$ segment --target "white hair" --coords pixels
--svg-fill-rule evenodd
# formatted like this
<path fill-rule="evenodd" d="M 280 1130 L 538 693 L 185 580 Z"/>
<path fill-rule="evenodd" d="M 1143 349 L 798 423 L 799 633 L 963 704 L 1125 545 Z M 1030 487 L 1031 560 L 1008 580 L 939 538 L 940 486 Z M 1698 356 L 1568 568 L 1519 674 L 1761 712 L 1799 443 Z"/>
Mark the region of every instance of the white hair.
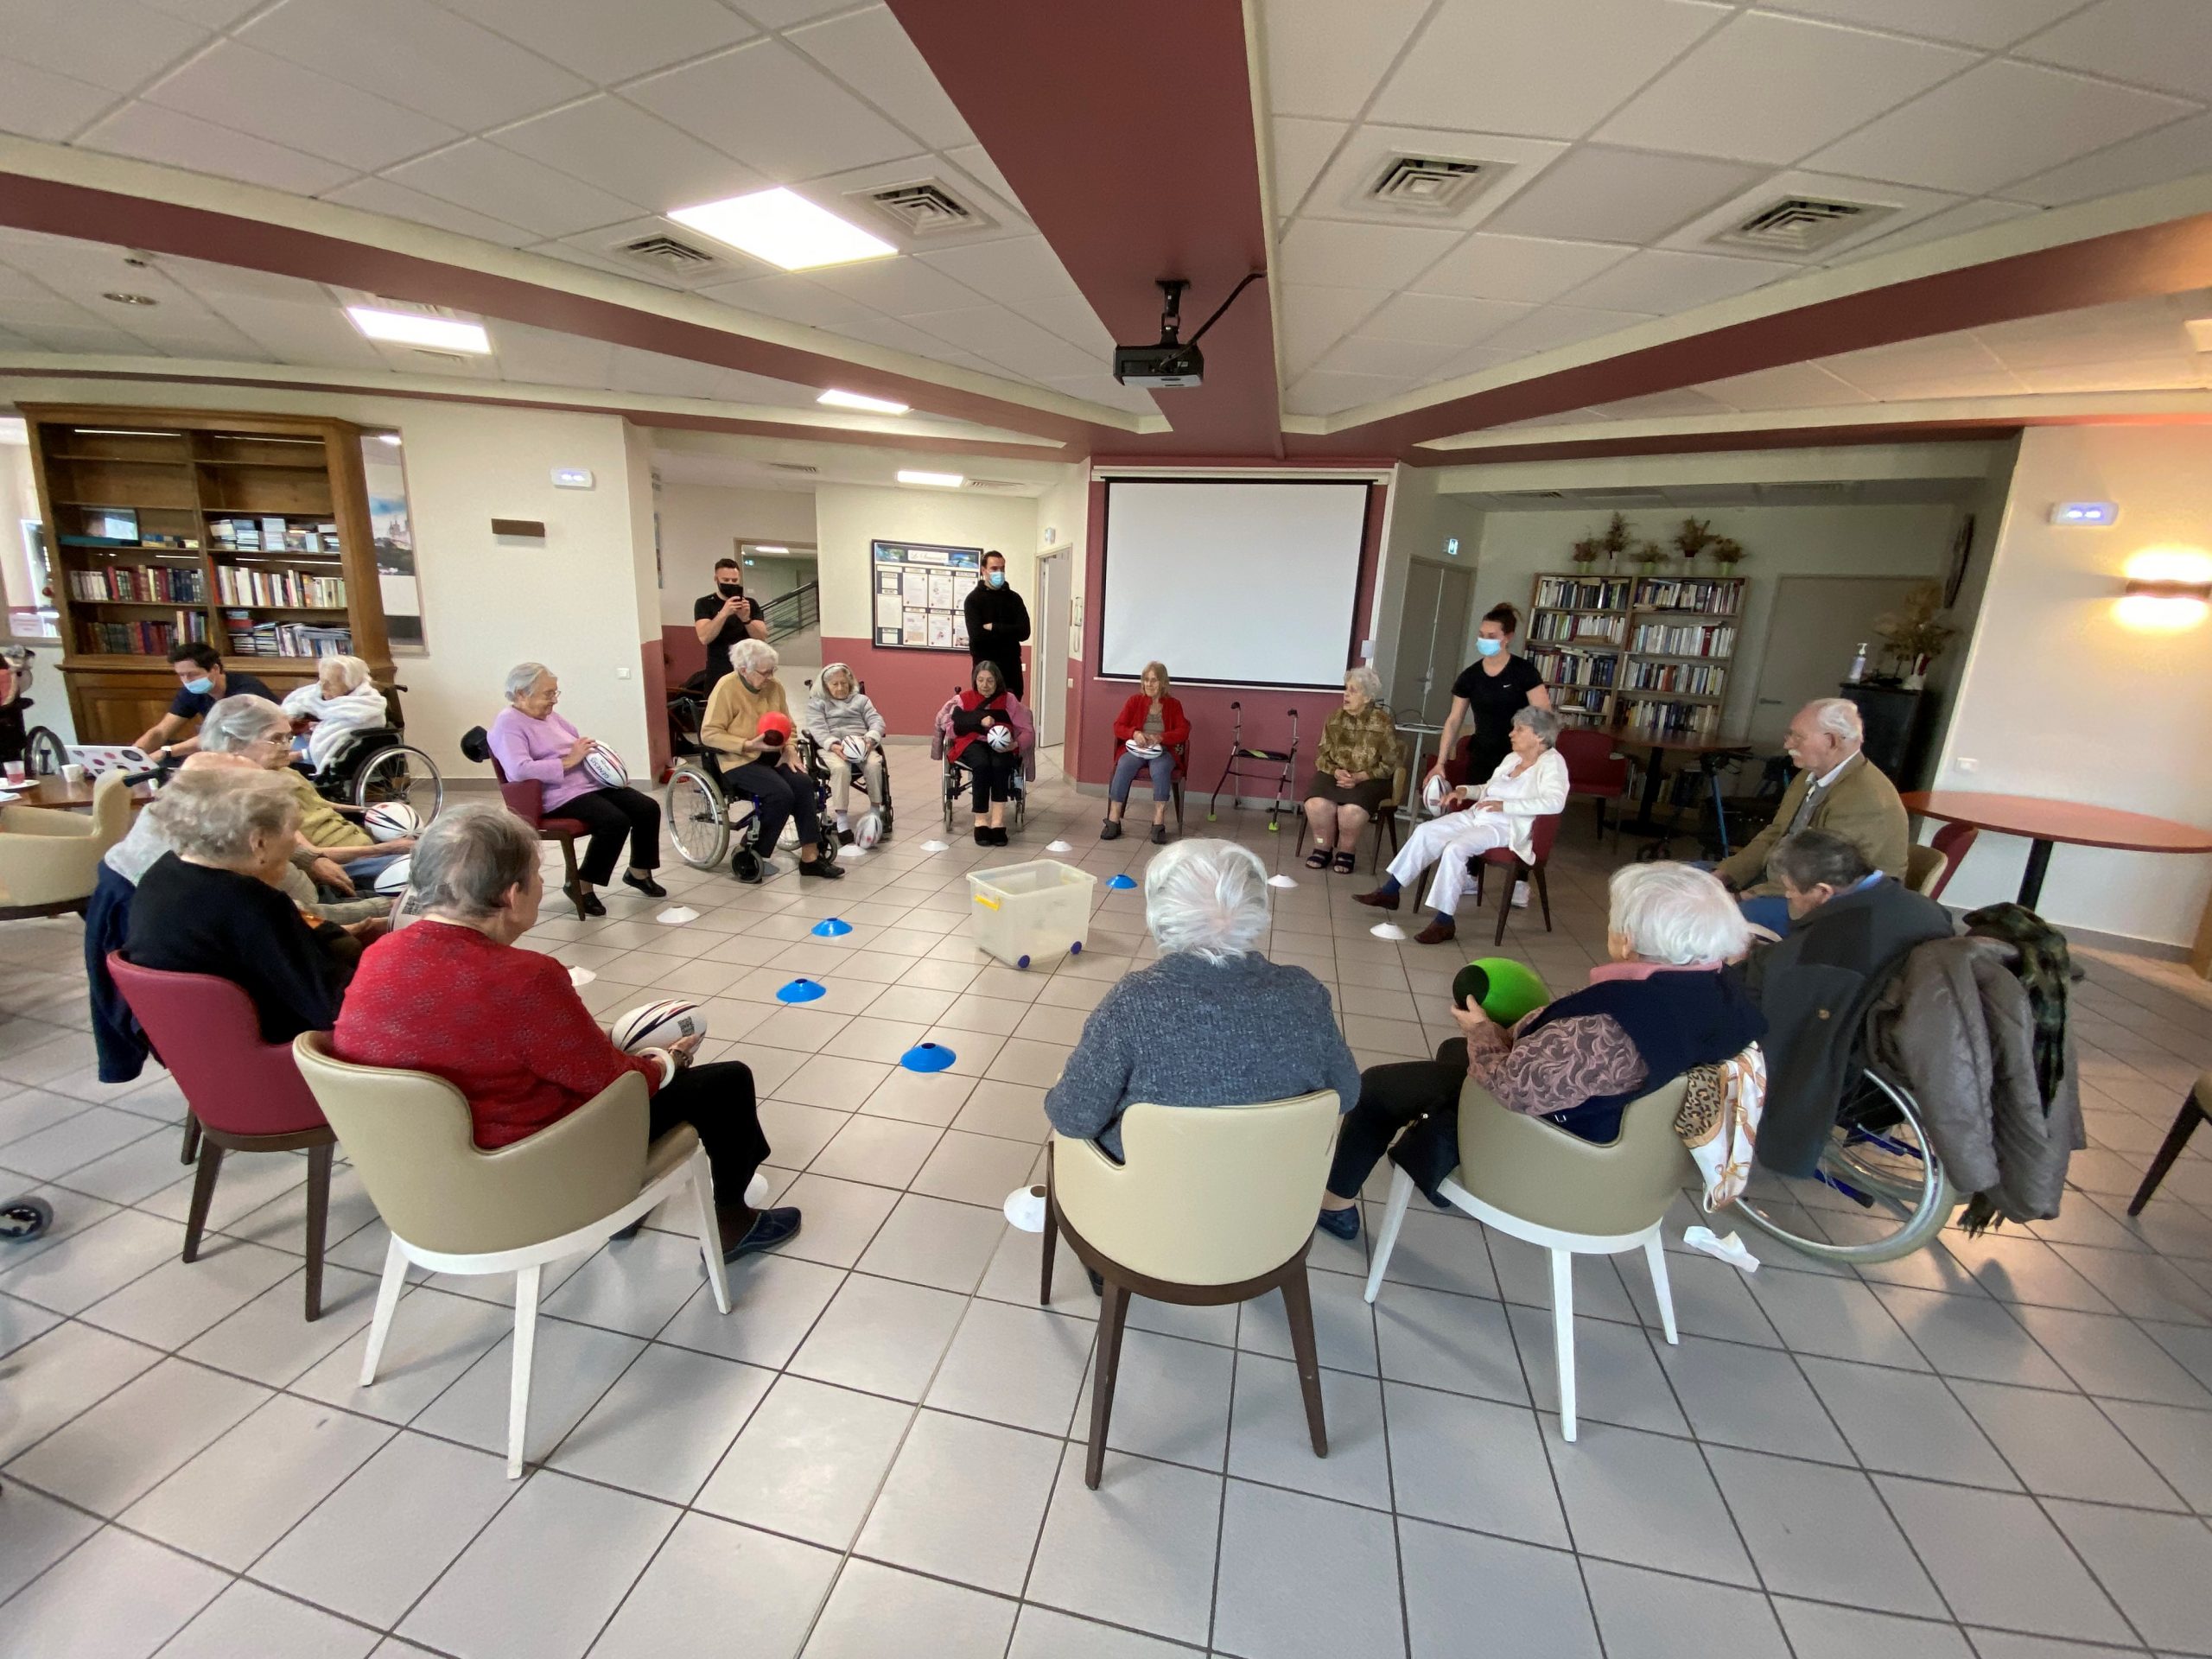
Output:
<path fill-rule="evenodd" d="M 370 671 L 367 664 L 358 656 L 334 653 L 323 656 L 318 661 L 317 673 L 319 683 L 335 677 L 343 692 L 350 692 L 359 689 L 369 680 Z"/>
<path fill-rule="evenodd" d="M 1370 702 L 1379 703 L 1382 701 L 1383 689 L 1378 672 L 1370 666 L 1363 665 L 1349 670 L 1345 677 L 1347 685 L 1359 689 Z"/>
<path fill-rule="evenodd" d="M 1739 907 L 1717 876 L 1681 862 L 1657 861 L 1627 865 L 1615 871 L 1609 882 L 1610 931 L 1625 938 L 1637 957 L 1680 965 L 1726 961 L 1739 957 L 1749 948 L 1748 928 Z"/>
<path fill-rule="evenodd" d="M 1856 743 L 1863 741 L 1864 730 L 1862 716 L 1857 706 L 1847 698 L 1821 698 L 1806 705 L 1806 711 L 1813 715 L 1815 729 L 1827 733 L 1846 742 Z"/>
<path fill-rule="evenodd" d="M 223 864 L 235 864 L 251 855 L 254 835 L 289 838 L 298 828 L 299 810 L 293 785 L 283 774 L 242 769 L 186 770 L 160 792 L 145 810 L 159 836 L 179 852 Z"/>
<path fill-rule="evenodd" d="M 276 703 L 254 694 L 240 694 L 221 699 L 207 711 L 199 737 L 201 748 L 213 753 L 240 753 L 254 741 L 289 735 L 290 721 Z"/>
<path fill-rule="evenodd" d="M 1269 902 L 1264 866 L 1249 849 L 1225 840 L 1199 839 L 1179 842 L 1153 859 L 1145 874 L 1146 923 L 1162 955 L 1186 951 L 1214 964 L 1224 963 L 1255 950 L 1270 924 Z"/>
<path fill-rule="evenodd" d="M 1510 724 L 1526 728 L 1548 748 L 1554 748 L 1565 723 L 1563 718 L 1555 711 L 1530 705 L 1522 706 L 1513 716 Z"/>
<path fill-rule="evenodd" d="M 510 703 L 516 702 L 531 693 L 540 679 L 551 677 L 551 671 L 545 664 L 537 662 L 524 662 L 516 665 L 508 671 L 505 682 L 505 695 Z"/>
<path fill-rule="evenodd" d="M 731 648 L 730 656 L 734 669 L 748 671 L 757 677 L 764 678 L 774 674 L 779 664 L 779 654 L 764 640 L 748 638 L 739 641 Z"/>
<path fill-rule="evenodd" d="M 441 812 L 419 838 L 410 859 L 409 884 L 421 911 L 474 921 L 495 913 L 508 890 L 526 881 L 540 855 L 537 833 L 504 807 L 482 801 L 453 807 Z"/>

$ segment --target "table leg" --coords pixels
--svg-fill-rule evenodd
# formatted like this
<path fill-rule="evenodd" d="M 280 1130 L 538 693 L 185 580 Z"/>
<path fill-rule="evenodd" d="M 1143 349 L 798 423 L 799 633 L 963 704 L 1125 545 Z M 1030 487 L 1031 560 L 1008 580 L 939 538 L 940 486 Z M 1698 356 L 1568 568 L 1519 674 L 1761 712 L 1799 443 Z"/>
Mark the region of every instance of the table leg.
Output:
<path fill-rule="evenodd" d="M 1647 761 L 1637 817 L 1635 820 L 1617 825 L 1617 833 L 1642 837 L 1663 836 L 1669 833 L 1669 827 L 1656 823 L 1655 811 L 1663 784 L 1663 751 L 1651 751 Z"/>
<path fill-rule="evenodd" d="M 2033 839 L 2016 901 L 2024 907 L 2033 910 L 2038 903 L 2054 843 L 2047 839 Z"/>

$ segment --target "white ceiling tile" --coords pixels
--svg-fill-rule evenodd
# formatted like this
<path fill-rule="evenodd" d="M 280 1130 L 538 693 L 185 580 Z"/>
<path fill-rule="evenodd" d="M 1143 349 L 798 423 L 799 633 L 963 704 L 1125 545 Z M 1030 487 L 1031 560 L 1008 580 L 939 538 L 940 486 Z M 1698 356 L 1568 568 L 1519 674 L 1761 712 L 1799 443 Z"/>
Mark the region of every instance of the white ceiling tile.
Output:
<path fill-rule="evenodd" d="M 1700 416 L 1726 412 L 1726 405 L 1695 389 L 1683 388 L 1618 400 L 1605 405 L 1606 413 L 1612 418 L 1624 420 Z"/>
<path fill-rule="evenodd" d="M 89 83 L 0 56 L 0 130 L 52 143 L 65 139 L 115 101 L 115 94 Z"/>
<path fill-rule="evenodd" d="M 1627 257 L 1630 250 L 1620 245 L 1541 238 L 1478 232 L 1467 238 L 1421 277 L 1416 285 L 1421 292 L 1465 297 L 1541 303 L 1553 300 Z"/>
<path fill-rule="evenodd" d="M 1157 414 L 1158 405 L 1151 393 L 1142 389 L 1126 386 L 1113 379 L 1110 374 L 1096 374 L 1053 379 L 1046 383 L 1053 391 L 1138 414 Z"/>
<path fill-rule="evenodd" d="M 981 305 L 984 300 L 978 292 L 917 258 L 901 257 L 862 262 L 810 272 L 810 278 L 821 286 L 890 316 L 911 318 L 918 314 L 953 311 Z"/>
<path fill-rule="evenodd" d="M 2212 11 L 2200 0 L 2101 0 L 2015 48 L 2015 55 L 2198 98 L 2212 98 Z"/>
<path fill-rule="evenodd" d="M 795 274 L 780 273 L 748 281 L 734 282 L 700 289 L 701 296 L 746 310 L 807 326 L 839 331 L 871 315 L 859 302 L 822 288 L 806 277 Z"/>
<path fill-rule="evenodd" d="M 995 162 L 979 144 L 969 144 L 945 150 L 945 159 L 963 170 L 999 197 L 1002 202 L 1018 213 L 1021 211 L 1020 201 Z"/>
<path fill-rule="evenodd" d="M 819 395 L 817 389 L 741 371 L 723 371 L 718 378 L 712 395 L 721 400 L 769 404 L 815 407 Z"/>
<path fill-rule="evenodd" d="M 1349 129 L 1346 123 L 1301 118 L 1276 117 L 1270 124 L 1271 186 L 1274 212 L 1285 218 L 1294 214 L 1329 157 Z"/>
<path fill-rule="evenodd" d="M 1707 37 L 1599 128 L 1596 136 L 1605 142 L 1779 164 L 1794 161 L 1976 61 L 1969 51 L 1765 13 L 1749 11 Z"/>
<path fill-rule="evenodd" d="M 791 31 L 786 38 L 876 107 L 935 149 L 972 143 L 974 136 L 929 67 L 887 6 L 878 7 Z"/>
<path fill-rule="evenodd" d="M 1562 143 L 1511 136 L 1367 124 L 1356 128 L 1314 184 L 1300 216 L 1466 230 L 1491 219 L 1568 148 Z M 1450 213 L 1409 213 L 1402 207 L 1375 200 L 1371 194 L 1397 158 L 1405 156 L 1475 162 L 1487 168 L 1489 176 Z"/>
<path fill-rule="evenodd" d="M 1077 293 L 1057 298 L 1010 302 L 1010 308 L 1070 342 L 1109 360 L 1115 340 L 1086 298 Z"/>
<path fill-rule="evenodd" d="M 502 321 L 497 325 L 496 348 L 503 378 L 515 382 L 599 387 L 609 385 L 614 347 L 607 342 Z"/>
<path fill-rule="evenodd" d="M 2007 220 L 2033 214 L 2037 209 L 2012 202 L 1985 198 L 1964 201 L 1855 248 L 1831 263 L 1840 265 L 1952 236 L 1963 234 Z"/>
<path fill-rule="evenodd" d="M 1375 338 L 1355 334 L 1340 340 L 1316 364 L 1314 372 L 1325 374 L 1345 373 L 1382 376 L 1408 381 L 1433 372 L 1459 349 L 1434 340 Z"/>
<path fill-rule="evenodd" d="M 223 41 L 155 86 L 144 95 L 152 101 L 213 123 L 368 171 L 379 168 L 461 136 L 454 128 L 320 73 L 232 41 Z"/>
<path fill-rule="evenodd" d="M 129 92 L 209 39 L 208 31 L 186 20 L 127 0 L 0 0 L 0 48 L 10 59 L 118 92 Z"/>
<path fill-rule="evenodd" d="M 714 0 L 654 0 L 645 5 L 609 5 L 603 0 L 441 0 L 446 6 L 512 40 L 523 42 L 595 85 L 611 85 L 740 42 L 755 33 L 753 26 Z"/>
<path fill-rule="evenodd" d="M 1484 344 L 1495 348 L 1530 354 L 1557 348 L 1629 327 L 1649 319 L 1639 314 L 1553 304 L 1538 308 L 1493 334 Z"/>
<path fill-rule="evenodd" d="M 1476 346 L 1447 359 L 1430 372 L 1418 378 L 1421 384 L 1426 385 L 1471 376 L 1504 366 L 1518 359 L 1521 353 L 1485 345 Z"/>
<path fill-rule="evenodd" d="M 2201 359 L 2163 358 L 2051 368 L 2019 370 L 2017 376 L 2030 392 L 2045 395 L 2071 393 L 2201 388 L 2208 378 Z"/>
<path fill-rule="evenodd" d="M 1271 289 L 1286 378 L 1297 380 L 1338 340 L 1392 296 L 1387 289 L 1316 286 L 1286 283 Z"/>
<path fill-rule="evenodd" d="M 613 391 L 663 397 L 703 398 L 713 397 L 722 372 L 717 365 L 626 346 L 613 346 L 607 386 Z"/>
<path fill-rule="evenodd" d="M 1009 315 L 1007 322 L 988 344 L 977 347 L 979 353 L 1019 378 L 1038 382 L 1096 372 L 1101 365 L 1102 359 L 1016 315 Z"/>
<path fill-rule="evenodd" d="M 2154 130 L 2005 188 L 2008 196 L 2048 207 L 2056 207 L 2159 184 L 2212 170 L 2212 115 L 2201 115 Z"/>
<path fill-rule="evenodd" d="M 1992 191 L 2196 111 L 2194 106 L 2169 98 L 2039 67 L 2000 60 L 1986 63 L 1894 111 L 1813 158 L 1811 166 L 1972 194 Z"/>
<path fill-rule="evenodd" d="M 1989 48 L 2006 47 L 2078 7 L 2082 0 L 1763 0 L 1773 9 Z"/>
<path fill-rule="evenodd" d="M 2168 296 L 2151 300 L 2099 306 L 1973 331 L 1976 339 L 2005 366 L 2016 370 L 2055 368 L 2165 357 L 2178 358 L 2192 355 L 2192 346 L 2184 325 L 2189 309 L 2171 307 Z"/>
<path fill-rule="evenodd" d="M 1756 183 L 1764 169 L 1714 159 L 1662 155 L 1585 144 L 1567 152 L 1485 223 L 1490 230 L 1570 240 L 1649 243 Z"/>
<path fill-rule="evenodd" d="M 205 122 L 193 116 L 139 100 L 123 106 L 75 140 L 84 147 L 302 194 L 317 194 L 354 175 L 354 168 Z"/>
<path fill-rule="evenodd" d="M 923 314 L 906 319 L 927 334 L 969 353 L 987 353 L 1008 324 L 1019 321 L 1002 306 L 983 304 L 951 310 Z"/>
<path fill-rule="evenodd" d="M 1284 281 L 1302 285 L 1404 288 L 1460 239 L 1457 232 L 1413 226 L 1390 226 L 1300 219 L 1281 239 L 1277 263 Z"/>
<path fill-rule="evenodd" d="M 855 308 L 854 317 L 825 327 L 837 337 L 926 357 L 939 357 L 952 348 L 948 342 L 938 340 L 908 323 Z"/>
<path fill-rule="evenodd" d="M 1835 355 L 1821 359 L 1821 366 L 1851 385 L 1884 401 L 1935 395 L 1929 388 L 1944 386 L 1972 387 L 1973 391 L 1955 395 L 2005 395 L 2023 390 L 2018 378 L 1971 334 L 1957 333 Z"/>
<path fill-rule="evenodd" d="M 1259 9 L 1268 111 L 1272 116 L 1298 115 L 1347 119 L 1357 117 L 1428 6 L 1429 0 L 1367 0 L 1356 6 L 1336 0 L 1261 0 Z"/>
<path fill-rule="evenodd" d="M 764 28 L 782 29 L 848 7 L 852 0 L 738 0 L 734 7 Z"/>
<path fill-rule="evenodd" d="M 539 240 L 542 234 L 431 195 L 384 177 L 362 178 L 326 194 L 324 199 L 340 204 L 511 246 L 521 247 Z"/>
<path fill-rule="evenodd" d="M 543 237 L 566 237 L 597 226 L 613 224 L 632 217 L 637 206 L 482 139 L 473 139 L 389 170 L 385 176 L 405 186 L 505 220 L 514 221 Z"/>
<path fill-rule="evenodd" d="M 1732 8 L 1697 0 L 1446 0 L 1376 98 L 1370 118 L 1406 124 L 1465 129 L 1476 116 L 1484 130 L 1567 139 L 1581 137 L 1706 33 L 1732 16 Z M 1348 17 L 1363 17 L 1365 8 L 1343 8 Z"/>
<path fill-rule="evenodd" d="M 1292 414 L 1327 415 L 1395 396 L 1408 389 L 1411 382 L 1406 378 L 1314 370 L 1301 377 L 1289 387 L 1283 402 Z M 1173 416 L 1173 404 L 1165 406 L 1162 411 Z"/>
<path fill-rule="evenodd" d="M 262 4 L 266 0 L 145 0 L 145 3 L 155 10 L 200 24 L 211 29 L 225 29 Z"/>
<path fill-rule="evenodd" d="M 1430 362 L 1434 363 L 1480 341 L 1534 308 L 1526 303 L 1403 293 L 1393 298 L 1357 327 L 1359 336 L 1381 340 L 1423 341 L 1431 347 Z"/>
<path fill-rule="evenodd" d="M 10 320 L 13 331 L 46 351 L 87 355 L 145 356 L 145 347 L 133 337 L 118 329 L 88 322 L 81 325 L 60 324 L 19 317 Z"/>
<path fill-rule="evenodd" d="M 766 39 L 631 85 L 624 93 L 679 127 L 781 182 L 804 180 L 912 154 L 913 142 L 787 46 Z"/>
<path fill-rule="evenodd" d="M 168 356 L 219 360 L 273 361 L 276 356 L 219 316 L 203 308 L 172 311 L 172 302 L 165 299 L 157 308 L 134 310 L 122 326 L 149 349 Z"/>
<path fill-rule="evenodd" d="M 1796 267 L 1764 260 L 1661 250 L 1646 250 L 1636 253 L 1565 296 L 1573 305 L 1671 315 L 1738 295 L 1770 282 L 1798 274 Z"/>
<path fill-rule="evenodd" d="M 1032 300 L 1065 298 L 1077 293 L 1076 285 L 1054 251 L 1041 235 L 1031 234 L 944 250 L 922 256 L 922 262 L 993 300 L 1011 305 Z"/>
<path fill-rule="evenodd" d="M 489 136 L 491 141 L 656 213 L 706 203 L 763 188 L 768 181 L 748 168 L 619 98 L 601 95 L 505 128 Z"/>
<path fill-rule="evenodd" d="M 330 304 L 328 295 L 317 284 L 288 276 L 203 260 L 166 255 L 157 257 L 157 266 L 164 275 L 212 306 L 219 298 L 240 300 L 260 299 L 301 304 L 310 303 Z"/>
<path fill-rule="evenodd" d="M 209 293 L 208 304 L 278 359 L 286 362 L 366 369 L 382 367 L 382 359 L 346 320 L 334 302 L 299 302 L 231 294 Z"/>
<path fill-rule="evenodd" d="M 1705 383 L 1698 390 L 1732 409 L 1752 411 L 1838 406 L 1873 401 L 1868 396 L 1813 363 L 1799 363 Z"/>

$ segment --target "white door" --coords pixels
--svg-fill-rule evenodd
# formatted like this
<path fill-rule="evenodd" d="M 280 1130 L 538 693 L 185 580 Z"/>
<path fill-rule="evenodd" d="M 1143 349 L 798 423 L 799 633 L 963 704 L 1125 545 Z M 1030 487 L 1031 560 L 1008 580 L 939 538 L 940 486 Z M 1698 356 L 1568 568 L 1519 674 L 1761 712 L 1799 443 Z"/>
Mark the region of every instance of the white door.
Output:
<path fill-rule="evenodd" d="M 1392 683 L 1385 691 L 1394 715 L 1402 721 L 1440 726 L 1450 706 L 1450 687 L 1462 666 L 1473 592 L 1473 570 L 1416 561 L 1408 571 Z"/>
<path fill-rule="evenodd" d="M 1868 645 L 1870 670 L 1880 668 L 1880 641 L 1873 625 L 1883 613 L 1899 608 L 1909 593 L 1926 580 L 1919 577 L 1797 577 L 1781 578 L 1769 621 L 1749 734 L 1754 750 L 1762 753 L 1778 751 L 1792 715 L 1812 699 L 1837 696 L 1860 643 Z"/>
<path fill-rule="evenodd" d="M 1032 645 L 1031 707 L 1040 747 L 1052 747 L 1064 742 L 1071 593 L 1070 551 L 1064 549 L 1039 559 L 1036 581 L 1037 614 L 1033 618 Z"/>

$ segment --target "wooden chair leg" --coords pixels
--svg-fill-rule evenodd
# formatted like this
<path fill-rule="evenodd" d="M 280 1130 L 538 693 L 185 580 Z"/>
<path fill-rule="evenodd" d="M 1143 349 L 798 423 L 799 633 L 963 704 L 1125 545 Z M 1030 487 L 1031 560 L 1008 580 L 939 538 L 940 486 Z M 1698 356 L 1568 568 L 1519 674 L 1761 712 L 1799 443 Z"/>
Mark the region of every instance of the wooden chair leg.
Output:
<path fill-rule="evenodd" d="M 1108 1276 L 1103 1282 L 1085 1478 L 1085 1485 L 1095 1491 L 1100 1484 L 1129 1294 L 1116 1280 Z"/>
<path fill-rule="evenodd" d="M 201 1129 L 195 1115 L 188 1108 L 183 1127 L 180 1163 L 188 1166 L 194 1162 L 201 1141 Z"/>
<path fill-rule="evenodd" d="M 1040 1253 L 1041 1258 L 1039 1306 L 1048 1306 L 1051 1300 L 1055 1266 L 1058 1220 L 1052 1176 L 1052 1150 L 1048 1142 L 1046 1152 L 1046 1170 L 1045 1184 L 1044 1221 Z"/>
<path fill-rule="evenodd" d="M 193 1194 L 190 1200 L 181 1259 L 188 1263 L 196 1260 L 224 1154 L 223 1147 L 203 1139 L 199 1149 Z"/>
<path fill-rule="evenodd" d="M 330 1181 L 334 1150 L 334 1142 L 309 1148 L 306 1200 L 306 1223 L 305 1319 L 312 1323 L 320 1318 Z"/>
<path fill-rule="evenodd" d="M 1173 786 L 1173 798 L 1176 820 L 1178 839 L 1183 836 L 1185 830 L 1185 790 L 1183 782 L 1179 776 L 1175 780 Z"/>
<path fill-rule="evenodd" d="M 1281 1286 L 1314 1455 L 1325 1459 L 1328 1449 L 1307 1271 L 1302 1258 L 1285 1277 Z"/>
<path fill-rule="evenodd" d="M 563 856 L 565 874 L 564 891 L 574 906 L 578 920 L 588 919 L 588 912 L 582 901 L 580 880 L 580 873 L 572 836 L 562 835 L 556 838 Z"/>
<path fill-rule="evenodd" d="M 1541 906 L 1546 932 L 1553 931 L 1553 922 L 1549 907 L 1548 881 L 1545 865 L 1539 865 L 1534 868 L 1533 878 Z"/>
<path fill-rule="evenodd" d="M 1501 947 L 1510 919 L 1514 897 L 1526 867 L 1516 862 L 1502 882 L 1493 947 Z"/>
<path fill-rule="evenodd" d="M 2138 1216 L 2154 1193 L 2188 1142 L 2198 1123 L 2207 1119 L 2208 1112 L 2194 1090 L 2183 1103 L 2164 1140 L 2126 1211 L 2129 1217 Z"/>

